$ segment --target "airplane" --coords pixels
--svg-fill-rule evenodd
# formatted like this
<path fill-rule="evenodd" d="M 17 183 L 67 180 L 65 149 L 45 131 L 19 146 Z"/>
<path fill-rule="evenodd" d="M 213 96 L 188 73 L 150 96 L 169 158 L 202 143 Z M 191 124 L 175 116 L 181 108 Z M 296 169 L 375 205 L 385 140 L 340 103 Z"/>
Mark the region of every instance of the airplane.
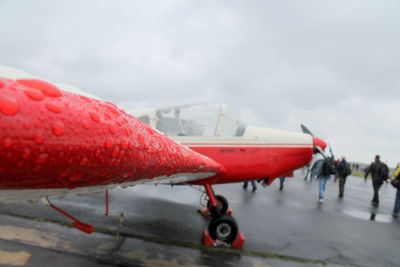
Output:
<path fill-rule="evenodd" d="M 227 214 L 228 208 L 228 201 L 223 195 L 215 195 L 212 184 L 231 183 L 253 180 L 262 180 L 271 185 L 274 179 L 283 176 L 288 177 L 293 176 L 293 171 L 309 164 L 314 154 L 320 152 L 326 157 L 323 151 L 328 145 L 321 139 L 314 136 L 305 126 L 301 125 L 303 133 L 292 132 L 260 127 L 248 126 L 230 112 L 225 104 L 215 103 L 201 103 L 196 104 L 176 106 L 156 109 L 128 110 L 128 112 L 143 122 L 164 133 L 172 139 L 185 146 L 216 161 L 223 167 L 223 171 L 212 177 L 189 182 L 191 184 L 204 186 L 208 199 L 208 211 L 212 219 L 209 225 L 208 232 L 212 240 L 222 240 L 228 243 L 234 241 L 239 228 L 231 214 Z M 203 240 L 209 240 L 207 233 L 203 233 Z M 225 225 L 219 228 L 214 225 Z"/>
<path fill-rule="evenodd" d="M 308 164 L 315 153 L 323 151 L 327 145 L 324 141 L 308 132 L 298 133 L 245 125 L 231 116 L 224 105 L 217 107 L 217 116 L 206 118 L 191 105 L 146 111 L 135 114 L 136 118 L 114 105 L 69 85 L 53 83 L 7 67 L 0 67 L 0 134 L 0 201 L 6 202 L 21 199 L 36 201 L 41 199 L 49 206 L 71 219 L 75 227 L 89 234 L 94 228 L 80 221 L 51 203 L 48 197 L 59 197 L 71 193 L 79 194 L 105 191 L 118 186 L 132 186 L 140 183 L 153 182 L 176 184 L 193 184 L 203 186 L 208 197 L 208 209 L 211 219 L 207 231 L 203 231 L 203 241 L 206 245 L 229 244 L 238 248 L 243 247 L 244 238 L 238 231 L 238 226 L 228 207 L 228 201 L 223 196 L 215 194 L 212 184 L 239 182 L 261 179 L 269 183 L 279 176 L 289 175 L 295 170 Z M 197 121 L 189 118 L 194 115 L 199 117 Z"/>

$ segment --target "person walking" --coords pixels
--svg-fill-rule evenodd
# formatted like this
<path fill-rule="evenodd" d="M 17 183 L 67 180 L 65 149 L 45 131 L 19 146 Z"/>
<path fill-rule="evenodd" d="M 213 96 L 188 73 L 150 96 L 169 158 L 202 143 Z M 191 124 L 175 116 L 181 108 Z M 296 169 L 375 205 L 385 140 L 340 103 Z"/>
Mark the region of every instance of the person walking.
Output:
<path fill-rule="evenodd" d="M 338 159 L 333 162 L 335 163 L 333 163 L 335 168 L 336 168 L 337 171 L 338 169 L 338 167 L 341 162 L 341 159 Z M 340 176 L 339 177 L 339 172 L 337 172 L 334 176 L 334 183 L 338 182 L 336 181 L 339 180 Z"/>
<path fill-rule="evenodd" d="M 315 162 L 313 166 L 313 171 L 317 177 L 319 185 L 319 191 L 318 202 L 323 204 L 324 200 L 324 195 L 327 181 L 332 173 L 331 168 L 327 163 L 323 156 L 319 153 L 317 153 L 315 157 Z"/>
<path fill-rule="evenodd" d="M 284 184 L 286 177 L 282 176 L 284 177 L 279 177 L 280 181 L 280 185 L 279 190 L 282 191 L 284 186 Z"/>
<path fill-rule="evenodd" d="M 370 164 L 365 174 L 364 178 L 367 179 L 368 175 L 371 174 L 374 193 L 371 203 L 374 206 L 379 206 L 379 190 L 383 182 L 382 172 L 385 168 L 383 164 L 380 160 L 380 156 L 376 154 L 375 159 L 375 161 Z"/>
<path fill-rule="evenodd" d="M 341 160 L 337 165 L 337 171 L 339 178 L 339 193 L 338 197 L 341 198 L 343 198 L 344 194 L 344 190 L 346 181 L 346 179 L 351 173 L 351 171 L 350 164 L 346 161 L 345 156 L 344 157 L 343 155 Z"/>
<path fill-rule="evenodd" d="M 255 192 L 257 188 L 256 184 L 254 180 L 250 180 L 252 187 L 253 188 L 252 191 Z M 243 185 L 243 188 L 247 190 L 248 185 L 249 181 L 245 181 Z"/>
<path fill-rule="evenodd" d="M 393 218 L 398 218 L 400 210 L 400 162 L 397 166 L 393 176 L 395 177 L 394 181 L 392 181 L 392 184 L 397 190 L 394 205 L 393 213 L 392 214 Z"/>

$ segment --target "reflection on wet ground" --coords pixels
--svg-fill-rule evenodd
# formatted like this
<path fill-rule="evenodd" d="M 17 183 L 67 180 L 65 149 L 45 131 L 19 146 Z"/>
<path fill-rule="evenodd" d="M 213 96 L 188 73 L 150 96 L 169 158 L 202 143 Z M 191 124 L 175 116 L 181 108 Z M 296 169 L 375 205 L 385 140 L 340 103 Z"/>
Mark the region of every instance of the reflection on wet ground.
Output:
<path fill-rule="evenodd" d="M 370 207 L 370 212 L 359 210 L 354 210 L 348 209 L 350 210 L 344 210 L 343 213 L 358 219 L 369 220 L 374 221 L 387 223 L 391 223 L 393 220 L 392 216 L 388 214 L 380 214 L 379 212 L 379 208 L 374 207 Z"/>

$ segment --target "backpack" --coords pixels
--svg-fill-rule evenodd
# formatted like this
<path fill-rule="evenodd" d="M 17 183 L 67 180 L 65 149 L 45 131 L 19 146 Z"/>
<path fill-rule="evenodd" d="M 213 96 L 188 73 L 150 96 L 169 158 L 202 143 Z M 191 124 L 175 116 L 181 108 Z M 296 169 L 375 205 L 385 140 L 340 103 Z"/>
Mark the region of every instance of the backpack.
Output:
<path fill-rule="evenodd" d="M 322 166 L 321 175 L 325 176 L 329 176 L 336 173 L 336 170 L 334 169 L 332 160 L 329 158 L 325 158 Z"/>
<path fill-rule="evenodd" d="M 382 180 L 387 180 L 389 176 L 389 170 L 386 164 L 381 164 L 379 171 L 379 175 Z"/>
<path fill-rule="evenodd" d="M 351 175 L 352 171 L 350 167 L 350 164 L 348 163 L 346 163 L 344 168 L 343 170 L 343 174 L 342 174 L 344 178 L 345 178 L 350 175 Z"/>

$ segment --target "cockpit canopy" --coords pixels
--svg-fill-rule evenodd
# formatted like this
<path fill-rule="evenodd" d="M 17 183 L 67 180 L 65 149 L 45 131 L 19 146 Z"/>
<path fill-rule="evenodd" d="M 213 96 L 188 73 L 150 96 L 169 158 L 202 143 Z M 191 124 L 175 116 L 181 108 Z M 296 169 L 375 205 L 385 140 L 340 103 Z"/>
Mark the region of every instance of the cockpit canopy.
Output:
<path fill-rule="evenodd" d="M 246 126 L 236 117 L 226 110 L 226 104 L 210 103 L 205 104 L 197 104 L 164 108 L 154 110 L 140 111 L 136 111 L 130 112 L 144 123 L 151 125 L 152 127 L 169 136 L 220 136 L 224 137 L 237 136 L 241 136 L 244 134 Z"/>

